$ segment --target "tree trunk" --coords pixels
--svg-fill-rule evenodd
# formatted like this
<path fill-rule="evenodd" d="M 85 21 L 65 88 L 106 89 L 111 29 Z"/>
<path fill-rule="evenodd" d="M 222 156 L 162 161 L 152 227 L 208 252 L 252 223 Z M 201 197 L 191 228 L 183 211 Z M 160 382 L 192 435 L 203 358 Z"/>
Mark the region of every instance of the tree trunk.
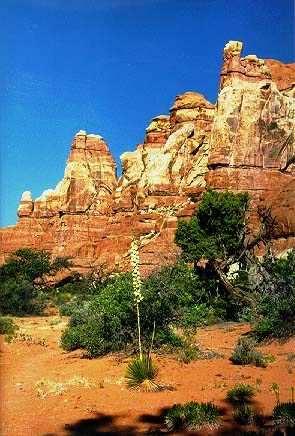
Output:
<path fill-rule="evenodd" d="M 235 287 L 230 281 L 227 276 L 221 268 L 217 261 L 213 261 L 212 264 L 214 270 L 217 276 L 224 287 L 228 293 L 238 300 L 246 303 L 253 307 L 257 304 L 258 300 L 258 296 L 256 293 L 252 293 L 244 291 L 244 290 L 239 287 Z"/>

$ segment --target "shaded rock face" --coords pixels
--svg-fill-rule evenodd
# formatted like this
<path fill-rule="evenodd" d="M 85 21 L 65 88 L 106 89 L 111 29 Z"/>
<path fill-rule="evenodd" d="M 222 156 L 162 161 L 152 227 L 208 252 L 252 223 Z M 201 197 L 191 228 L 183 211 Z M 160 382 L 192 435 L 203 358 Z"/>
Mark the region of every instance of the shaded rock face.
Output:
<path fill-rule="evenodd" d="M 295 225 L 295 203 L 292 199 L 295 191 L 294 162 L 295 158 L 294 147 L 294 102 L 295 64 L 285 65 L 277 61 L 264 61 L 253 55 L 241 57 L 243 43 L 231 40 L 224 49 L 224 61 L 221 73 L 219 94 L 217 104 L 213 105 L 200 94 L 191 91 L 177 97 L 168 115 L 154 117 L 147 128 L 143 143 L 138 145 L 134 152 L 126 152 L 121 157 L 123 174 L 117 181 L 115 161 L 102 137 L 81 131 L 75 136 L 63 178 L 56 188 L 44 192 L 41 197 L 34 201 L 29 191 L 23 192 L 18 211 L 19 219 L 17 225 L 0 230 L 1 246 L 0 261 L 3 262 L 9 253 L 21 247 L 50 250 L 53 258 L 57 256 L 72 256 L 76 269 L 84 273 L 97 264 L 106 264 L 109 268 L 128 269 L 131 232 L 135 232 L 141 243 L 141 256 L 142 270 L 145 274 L 160 264 L 171 263 L 180 253 L 173 241 L 178 219 L 186 219 L 194 212 L 196 205 L 189 198 L 189 194 L 194 194 L 198 199 L 206 188 L 249 192 L 253 205 L 271 205 L 277 218 L 276 246 L 280 251 L 294 245 Z"/>

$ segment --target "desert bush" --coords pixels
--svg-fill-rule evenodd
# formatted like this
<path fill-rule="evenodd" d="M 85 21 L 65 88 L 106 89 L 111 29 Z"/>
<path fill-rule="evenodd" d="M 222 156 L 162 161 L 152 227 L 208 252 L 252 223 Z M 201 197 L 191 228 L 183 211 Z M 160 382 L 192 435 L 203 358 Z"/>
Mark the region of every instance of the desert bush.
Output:
<path fill-rule="evenodd" d="M 0 266 L 0 312 L 4 315 L 8 314 L 17 316 L 21 316 L 40 313 L 47 303 L 47 287 L 45 277 L 49 275 L 53 276 L 60 270 L 64 268 L 69 268 L 71 264 L 68 258 L 57 258 L 53 261 L 50 261 L 50 255 L 44 251 L 32 250 L 28 248 L 25 248 L 14 251 L 4 264 Z"/>
<path fill-rule="evenodd" d="M 194 304 L 189 307 L 185 310 L 183 323 L 185 327 L 192 328 L 196 328 L 196 327 L 208 324 L 208 320 L 209 318 L 208 313 L 210 313 L 210 308 L 208 308 L 206 303 L 202 303 L 200 304 Z"/>
<path fill-rule="evenodd" d="M 0 334 L 13 334 L 18 327 L 15 324 L 12 318 L 8 317 L 0 316 Z"/>
<path fill-rule="evenodd" d="M 131 272 L 117 274 L 95 297 L 89 301 L 78 305 L 73 302 L 71 306 L 71 316 L 68 327 L 76 329 L 72 337 L 70 333 L 64 333 L 60 343 L 67 349 L 72 348 L 74 343 L 86 348 L 87 353 L 91 355 L 112 351 L 136 348 L 137 336 L 137 321 L 133 298 L 133 286 Z M 156 331 L 154 342 L 154 346 L 159 349 L 165 343 L 170 343 L 174 346 L 183 343 L 172 331 L 171 324 L 181 322 L 180 312 L 183 313 L 184 300 L 189 300 L 187 292 L 185 296 L 174 286 L 167 284 L 165 290 L 156 280 L 155 275 L 143 281 L 142 291 L 144 298 L 141 304 L 142 343 L 144 350 L 148 350 L 155 323 Z M 176 267 L 172 268 L 172 275 L 179 281 Z M 165 268 L 165 274 L 171 274 Z M 79 334 L 81 339 L 76 340 Z M 88 353 L 91 345 L 92 351 Z"/>
<path fill-rule="evenodd" d="M 249 406 L 245 405 L 238 405 L 235 409 L 233 413 L 234 418 L 236 422 L 237 423 L 241 425 L 247 425 L 252 423 L 254 418 L 254 414 L 252 409 Z"/>
<path fill-rule="evenodd" d="M 76 306 L 72 313 L 69 323 L 70 328 L 63 333 L 61 339 L 61 344 L 64 349 L 71 351 L 77 348 L 84 348 L 88 357 L 97 357 L 111 351 L 116 351 L 124 349 L 128 343 L 133 342 L 136 329 L 136 316 L 131 296 L 132 289 L 130 273 L 123 273 L 117 275 L 116 279 L 105 287 L 95 298 L 79 307 Z"/>
<path fill-rule="evenodd" d="M 226 396 L 227 401 L 228 401 L 233 404 L 242 404 L 246 402 L 246 401 L 254 396 L 256 392 L 255 388 L 249 385 L 246 385 L 242 383 L 240 384 L 236 384 L 232 389 L 227 392 L 227 398 Z"/>
<path fill-rule="evenodd" d="M 266 367 L 267 363 L 265 355 L 261 352 L 256 349 L 256 345 L 257 345 L 256 341 L 250 338 L 242 337 L 238 339 L 237 344 L 233 350 L 229 360 L 236 365 L 253 365 L 259 367 Z"/>
<path fill-rule="evenodd" d="M 295 301 L 295 293 L 284 299 L 278 300 L 271 295 L 265 295 L 262 297 L 256 310 L 254 323 L 252 319 L 252 325 L 255 332 L 255 336 L 258 341 L 262 341 L 272 339 L 286 340 L 295 334 L 295 315 L 294 311 Z"/>
<path fill-rule="evenodd" d="M 4 281 L 1 286 L 0 299 L 0 310 L 3 315 L 23 316 L 25 315 L 39 313 L 39 306 L 34 305 L 34 300 L 37 296 L 37 292 L 33 285 L 26 280 L 25 279 L 17 281 L 15 278 L 9 278 Z"/>
<path fill-rule="evenodd" d="M 295 426 L 295 403 L 288 401 L 290 402 L 279 403 L 274 407 L 273 414 L 274 423 L 277 428 L 283 428 L 281 427 L 290 428 L 294 428 Z"/>
<path fill-rule="evenodd" d="M 213 277 L 211 269 L 198 267 L 192 268 L 188 267 L 184 262 L 181 261 L 173 265 L 167 265 L 154 272 L 143 280 L 144 304 L 147 311 L 143 311 L 143 316 L 151 319 L 144 321 L 152 323 L 154 319 L 158 328 L 162 321 L 166 324 L 182 327 L 186 329 L 194 329 L 202 325 L 214 324 L 214 323 L 227 320 L 237 320 L 240 308 L 240 304 L 235 302 L 220 286 L 218 281 Z"/>
<path fill-rule="evenodd" d="M 198 430 L 202 428 L 214 429 L 218 427 L 220 423 L 220 411 L 214 404 L 210 402 L 204 403 L 199 403 L 192 401 L 182 406 L 178 404 L 173 406 L 168 412 L 165 417 L 165 423 L 169 430 L 173 431 L 190 430 Z"/>
<path fill-rule="evenodd" d="M 69 322 L 69 326 L 71 327 L 75 327 L 77 326 L 86 324 L 89 320 L 94 319 L 97 315 L 97 311 L 89 301 L 81 301 L 80 303 L 80 299 L 74 303 L 71 307 L 71 311 L 70 312 L 71 316 Z"/>
<path fill-rule="evenodd" d="M 141 340 L 144 353 L 148 350 L 155 325 L 154 348 L 162 351 L 168 347 L 173 352 L 186 346 L 185 340 L 175 334 L 176 328 L 181 327 L 188 331 L 208 322 L 209 318 L 220 320 L 223 312 L 222 306 L 226 306 L 225 300 L 221 300 L 222 304 L 217 303 L 215 281 L 205 280 L 205 275 L 197 275 L 196 271 L 181 263 L 166 266 L 142 279 L 141 291 L 144 299 L 140 303 L 141 308 L 140 319 L 142 336 Z M 81 327 L 73 333 L 73 337 L 68 333 L 63 336 L 61 342 L 67 349 L 77 342 L 83 349 L 87 338 L 88 349 L 91 345 L 92 351 L 86 350 L 88 355 L 99 355 L 108 351 L 127 350 L 131 352 L 137 348 L 137 323 L 136 310 L 133 299 L 133 289 L 132 272 L 115 274 L 107 280 L 99 289 L 99 293 L 87 297 L 84 302 L 82 295 L 78 295 L 68 305 L 61 307 L 60 314 L 70 315 L 69 328 Z M 83 331 L 87 331 L 88 337 L 84 335 Z M 215 300 L 217 308 L 213 310 Z M 81 337 L 77 340 L 78 332 Z M 99 324 L 99 329 L 94 325 Z"/>
<path fill-rule="evenodd" d="M 60 344 L 64 350 L 70 352 L 80 348 L 83 348 L 84 345 L 82 339 L 82 335 L 81 328 L 77 327 L 75 328 L 68 329 L 63 332 L 60 340 Z"/>
<path fill-rule="evenodd" d="M 278 339 L 283 341 L 288 339 L 295 334 L 295 313 L 294 309 L 295 301 L 295 250 L 293 249 L 286 258 L 276 258 L 268 256 L 263 260 L 262 266 L 265 271 L 265 280 L 261 282 L 259 291 L 260 297 L 256 306 L 249 311 L 247 319 L 251 324 L 257 340 L 260 341 Z"/>

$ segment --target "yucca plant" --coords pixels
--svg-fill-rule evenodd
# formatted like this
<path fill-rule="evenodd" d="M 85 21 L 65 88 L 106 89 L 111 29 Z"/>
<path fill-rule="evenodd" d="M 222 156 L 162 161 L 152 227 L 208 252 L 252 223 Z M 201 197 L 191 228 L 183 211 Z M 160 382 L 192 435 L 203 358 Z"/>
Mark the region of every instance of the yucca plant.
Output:
<path fill-rule="evenodd" d="M 158 369 L 153 363 L 149 356 L 145 357 L 143 356 L 133 360 L 129 364 L 125 376 L 127 382 L 128 388 L 137 390 L 146 391 L 159 391 L 164 389 L 162 386 L 155 382 L 155 379 L 158 373 Z"/>
<path fill-rule="evenodd" d="M 135 389 L 145 391 L 159 391 L 165 389 L 154 381 L 158 372 L 157 368 L 153 363 L 151 357 L 151 351 L 154 334 L 153 332 L 152 340 L 150 350 L 147 357 L 143 357 L 141 335 L 140 313 L 139 306 L 143 298 L 141 291 L 141 286 L 142 286 L 139 268 L 139 248 L 134 234 L 132 234 L 131 247 L 131 261 L 133 282 L 134 300 L 136 308 L 138 333 L 139 357 L 131 361 L 128 366 L 125 375 L 127 386 L 131 389 Z"/>

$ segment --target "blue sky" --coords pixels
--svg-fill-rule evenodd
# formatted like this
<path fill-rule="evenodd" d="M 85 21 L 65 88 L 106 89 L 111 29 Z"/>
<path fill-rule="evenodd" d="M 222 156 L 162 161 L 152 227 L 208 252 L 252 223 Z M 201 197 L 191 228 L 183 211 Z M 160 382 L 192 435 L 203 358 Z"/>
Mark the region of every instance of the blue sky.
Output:
<path fill-rule="evenodd" d="M 243 55 L 255 54 L 259 57 L 277 59 L 286 63 L 294 63 L 294 0 L 37 0 L 3 0 L 0 5 L 1 22 L 0 35 L 0 171 L 0 227 L 15 224 L 17 218 L 16 211 L 23 191 L 30 190 L 35 200 L 45 189 L 54 188 L 62 177 L 73 138 L 80 129 L 103 136 L 120 168 L 119 156 L 125 151 L 133 151 L 138 143 L 142 142 L 150 119 L 161 114 L 168 114 L 176 95 L 189 91 L 201 92 L 212 104 L 216 102 L 224 46 L 230 40 L 244 41 Z"/>

